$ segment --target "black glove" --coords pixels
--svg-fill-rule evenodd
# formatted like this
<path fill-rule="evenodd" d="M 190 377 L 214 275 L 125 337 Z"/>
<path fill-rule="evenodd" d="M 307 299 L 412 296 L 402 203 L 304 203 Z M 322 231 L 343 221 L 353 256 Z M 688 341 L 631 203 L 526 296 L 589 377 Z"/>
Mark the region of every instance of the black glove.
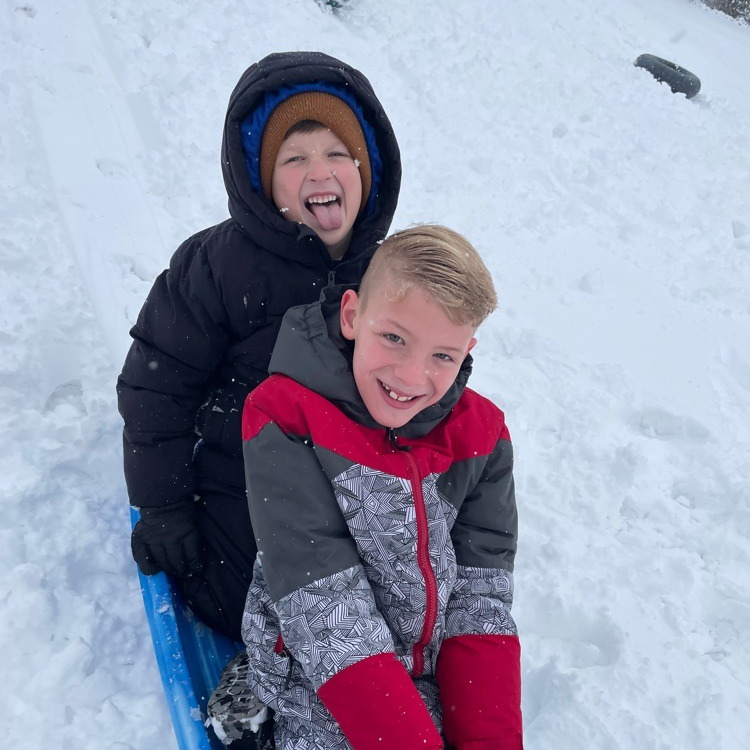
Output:
<path fill-rule="evenodd" d="M 131 537 L 131 546 L 133 557 L 144 575 L 153 575 L 162 570 L 169 575 L 176 577 L 183 577 L 203 571 L 202 549 L 200 537 L 194 518 L 194 503 L 187 502 L 156 508 L 140 508 L 141 517 L 134 528 Z"/>

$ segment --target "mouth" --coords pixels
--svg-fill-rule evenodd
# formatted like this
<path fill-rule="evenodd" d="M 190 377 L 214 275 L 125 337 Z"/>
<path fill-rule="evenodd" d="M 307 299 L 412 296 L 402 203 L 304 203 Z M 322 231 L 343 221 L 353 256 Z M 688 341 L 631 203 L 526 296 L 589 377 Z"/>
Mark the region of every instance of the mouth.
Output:
<path fill-rule="evenodd" d="M 381 381 L 378 381 L 381 387 L 385 394 L 387 394 L 390 399 L 400 404 L 407 404 L 417 399 L 419 396 L 414 396 L 400 395 L 395 391 Z"/>
<path fill-rule="evenodd" d="M 334 230 L 341 227 L 344 219 L 342 208 L 342 203 L 340 197 L 334 194 L 321 194 L 309 197 L 304 203 L 306 208 L 315 218 L 320 226 L 326 230 Z"/>
<path fill-rule="evenodd" d="M 340 200 L 335 194 L 331 194 L 327 195 L 313 196 L 304 201 L 308 210 L 312 210 L 311 206 L 316 205 L 321 205 L 325 206 L 334 203 L 340 204 Z"/>

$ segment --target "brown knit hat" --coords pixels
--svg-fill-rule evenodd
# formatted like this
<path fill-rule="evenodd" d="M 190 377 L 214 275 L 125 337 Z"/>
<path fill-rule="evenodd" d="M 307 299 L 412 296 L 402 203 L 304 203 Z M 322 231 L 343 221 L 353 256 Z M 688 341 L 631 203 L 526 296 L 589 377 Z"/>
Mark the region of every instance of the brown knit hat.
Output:
<path fill-rule="evenodd" d="M 308 91 L 293 95 L 281 102 L 272 112 L 263 131 L 260 150 L 260 175 L 263 192 L 266 198 L 272 199 L 272 176 L 277 155 L 286 134 L 292 126 L 304 120 L 312 120 L 317 121 L 329 128 L 344 144 L 352 157 L 358 161 L 362 188 L 361 210 L 369 197 L 371 186 L 371 170 L 369 156 L 363 132 L 357 117 L 351 108 L 341 99 L 334 95 L 318 91 Z"/>

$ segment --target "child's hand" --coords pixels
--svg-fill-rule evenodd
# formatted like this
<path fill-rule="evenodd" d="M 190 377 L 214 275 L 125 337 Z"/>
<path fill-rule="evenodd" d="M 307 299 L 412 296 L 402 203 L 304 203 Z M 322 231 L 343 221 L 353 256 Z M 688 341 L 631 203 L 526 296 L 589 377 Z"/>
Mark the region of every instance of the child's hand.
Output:
<path fill-rule="evenodd" d="M 133 557 L 144 575 L 151 575 L 163 571 L 171 576 L 181 578 L 203 571 L 202 552 L 199 533 L 195 525 L 192 503 L 181 503 L 160 508 L 141 508 L 141 517 L 133 530 L 131 538 L 131 546 Z"/>

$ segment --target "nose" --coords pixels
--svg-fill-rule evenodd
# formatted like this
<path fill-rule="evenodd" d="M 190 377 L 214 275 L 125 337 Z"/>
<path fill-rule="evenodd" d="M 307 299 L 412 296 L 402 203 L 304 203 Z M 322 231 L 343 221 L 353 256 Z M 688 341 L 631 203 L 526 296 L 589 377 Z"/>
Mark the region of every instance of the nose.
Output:
<path fill-rule="evenodd" d="M 424 383 L 426 367 L 419 357 L 403 357 L 393 369 L 393 374 L 400 384 L 405 388 L 412 388 L 420 385 Z"/>
<path fill-rule="evenodd" d="M 333 172 L 324 155 L 320 154 L 316 154 L 311 157 L 308 172 L 308 177 L 313 180 L 322 181 L 331 177 Z"/>

